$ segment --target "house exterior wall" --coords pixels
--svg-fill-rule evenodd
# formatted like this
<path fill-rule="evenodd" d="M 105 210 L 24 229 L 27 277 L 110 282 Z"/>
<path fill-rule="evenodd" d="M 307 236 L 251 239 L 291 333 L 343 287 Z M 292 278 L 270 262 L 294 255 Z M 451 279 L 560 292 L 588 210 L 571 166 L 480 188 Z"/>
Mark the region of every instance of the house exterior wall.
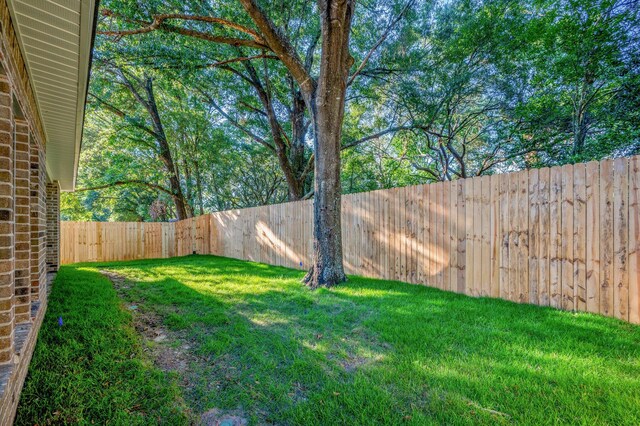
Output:
<path fill-rule="evenodd" d="M 60 188 L 58 182 L 55 181 L 47 184 L 46 189 L 46 218 L 47 240 L 46 263 L 48 273 L 57 272 L 60 262 Z"/>
<path fill-rule="evenodd" d="M 30 171 L 31 175 L 30 184 L 30 199 L 31 203 L 30 212 L 31 238 L 31 298 L 33 304 L 40 299 L 40 288 L 44 288 L 46 281 L 47 220 L 46 217 L 46 178 L 45 149 L 34 136 L 30 133 Z"/>
<path fill-rule="evenodd" d="M 47 305 L 47 281 L 58 268 L 59 262 L 59 204 L 60 188 L 57 182 L 47 183 L 45 140 L 26 69 L 4 0 L 0 0 L 0 425 L 12 424 L 31 357 Z"/>
<path fill-rule="evenodd" d="M 16 324 L 30 321 L 31 300 L 30 295 L 31 230 L 30 225 L 30 162 L 29 131 L 28 124 L 23 120 L 16 119 L 14 131 L 14 195 L 15 210 L 14 215 L 15 238 L 14 289 L 14 315 Z"/>
<path fill-rule="evenodd" d="M 11 86 L 7 76 L 0 75 L 0 207 L 0 364 L 12 362 L 13 358 L 14 316 L 15 259 L 14 185 L 14 125 L 12 105 L 12 95 Z"/>

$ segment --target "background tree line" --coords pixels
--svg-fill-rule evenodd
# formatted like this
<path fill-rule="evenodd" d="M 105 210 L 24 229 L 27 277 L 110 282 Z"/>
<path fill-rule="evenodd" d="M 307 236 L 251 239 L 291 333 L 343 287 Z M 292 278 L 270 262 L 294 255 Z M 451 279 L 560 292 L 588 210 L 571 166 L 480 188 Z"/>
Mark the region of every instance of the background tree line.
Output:
<path fill-rule="evenodd" d="M 341 141 L 341 192 L 355 192 L 640 153 L 640 30 L 637 0 L 427 1 L 366 0 L 358 2 L 352 21 L 349 46 L 353 61 L 347 83 Z M 314 127 L 302 89 L 289 67 L 251 34 L 242 38 L 233 26 L 183 17 L 215 17 L 250 29 L 256 27 L 246 12 L 233 2 L 103 0 L 94 56 L 78 182 L 79 192 L 63 195 L 62 218 L 70 220 L 166 220 L 220 210 L 274 203 L 314 196 Z M 321 57 L 321 26 L 315 1 L 281 1 L 261 3 L 264 11 L 300 54 L 302 67 L 312 76 L 318 75 Z M 161 14 L 172 16 L 150 30 L 136 33 Z"/>

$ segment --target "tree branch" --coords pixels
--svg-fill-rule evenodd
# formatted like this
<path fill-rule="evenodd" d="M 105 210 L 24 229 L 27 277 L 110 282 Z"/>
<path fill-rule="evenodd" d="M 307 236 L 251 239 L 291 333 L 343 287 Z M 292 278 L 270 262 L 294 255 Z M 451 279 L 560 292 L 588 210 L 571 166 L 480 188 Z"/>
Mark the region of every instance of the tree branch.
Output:
<path fill-rule="evenodd" d="M 286 38 L 282 36 L 278 29 L 275 26 L 267 17 L 254 0 L 239 0 L 262 34 L 268 46 L 281 60 L 291 73 L 307 97 L 315 93 L 316 83 L 307 70 L 294 48 Z"/>
<path fill-rule="evenodd" d="M 98 31 L 98 34 L 110 36 L 120 37 L 147 33 L 158 30 L 176 33 L 213 42 L 221 43 L 236 46 L 244 46 L 264 49 L 268 47 L 260 35 L 256 32 L 248 28 L 228 20 L 216 17 L 180 14 L 159 14 L 153 16 L 153 22 L 138 21 L 134 21 L 143 26 L 134 30 Z M 218 36 L 209 33 L 175 26 L 165 23 L 168 20 L 196 21 L 222 25 L 239 31 L 251 36 L 253 40 L 238 38 Z M 102 15 L 108 17 L 121 17 L 120 15 L 108 9 L 102 10 Z"/>
<path fill-rule="evenodd" d="M 414 125 L 407 126 L 399 126 L 391 127 L 376 133 L 367 136 L 352 142 L 342 145 L 341 150 L 349 149 L 370 140 L 377 139 L 387 134 L 407 130 L 413 130 L 420 129 L 425 130 L 424 126 Z"/>
<path fill-rule="evenodd" d="M 275 55 L 263 54 L 259 55 L 239 57 L 235 58 L 221 61 L 207 64 L 201 64 L 190 67 L 196 69 L 209 68 L 213 68 L 222 67 L 231 63 L 234 63 L 264 58 L 265 59 L 270 59 L 279 60 L 279 57 Z M 173 68 L 184 68 L 184 64 L 171 66 Z"/>
<path fill-rule="evenodd" d="M 235 127 L 244 133 L 252 139 L 257 142 L 264 146 L 273 152 L 277 152 L 276 151 L 275 147 L 270 144 L 265 140 L 257 135 L 235 120 L 220 107 L 211 96 L 201 89 L 196 89 L 210 104 L 215 109 L 224 117 Z"/>
<path fill-rule="evenodd" d="M 123 181 L 117 181 L 107 184 L 91 187 L 76 189 L 75 188 L 75 192 L 91 191 L 96 190 L 110 188 L 115 186 L 130 185 L 138 185 L 145 186 L 149 188 L 157 190 L 173 196 L 175 195 L 168 189 L 156 184 L 154 184 L 140 180 L 125 180 Z"/>
<path fill-rule="evenodd" d="M 386 39 L 395 25 L 401 20 L 403 15 L 414 2 L 414 0 L 409 0 L 401 11 L 396 18 L 392 20 L 378 40 L 365 56 L 361 63 L 356 70 L 349 79 L 347 83 L 347 86 L 351 85 L 354 80 L 360 73 L 366 65 L 369 60 L 373 54 L 378 48 Z"/>
<path fill-rule="evenodd" d="M 96 100 L 101 104 L 107 109 L 133 126 L 147 133 L 153 137 L 157 139 L 158 135 L 153 130 L 142 124 L 141 124 L 129 116 L 121 110 L 105 101 L 96 95 L 89 92 L 88 95 Z"/>

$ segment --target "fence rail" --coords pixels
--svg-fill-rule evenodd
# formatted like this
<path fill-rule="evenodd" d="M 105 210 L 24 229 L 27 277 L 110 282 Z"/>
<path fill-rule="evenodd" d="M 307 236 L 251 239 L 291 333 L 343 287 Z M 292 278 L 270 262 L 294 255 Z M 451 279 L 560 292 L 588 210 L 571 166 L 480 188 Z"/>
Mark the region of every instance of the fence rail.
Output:
<path fill-rule="evenodd" d="M 344 262 L 347 273 L 427 285 L 473 296 L 487 296 L 569 310 L 588 311 L 640 323 L 640 156 L 445 182 L 345 195 L 342 202 Z M 308 268 L 312 254 L 312 200 L 220 212 L 174 223 L 96 223 L 62 222 L 62 263 L 135 259 L 179 256 L 193 253 L 212 254 L 302 269 Z"/>

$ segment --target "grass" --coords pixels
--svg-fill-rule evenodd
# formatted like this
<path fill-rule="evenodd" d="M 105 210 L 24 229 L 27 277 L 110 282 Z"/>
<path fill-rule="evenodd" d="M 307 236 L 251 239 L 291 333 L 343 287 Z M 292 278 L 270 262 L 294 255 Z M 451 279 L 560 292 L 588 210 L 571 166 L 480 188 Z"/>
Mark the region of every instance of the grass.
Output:
<path fill-rule="evenodd" d="M 211 256 L 191 256 L 182 258 L 102 264 L 82 264 L 63 267 L 53 288 L 50 305 L 18 411 L 18 424 L 41 424 L 67 418 L 77 422 L 150 423 L 178 424 L 194 422 L 199 414 L 214 409 L 244 417 L 252 424 L 585 424 L 640 425 L 640 327 L 590 314 L 578 314 L 484 298 L 478 299 L 408 284 L 353 277 L 345 285 L 311 292 L 300 284 L 303 272 Z M 153 324 L 166 339 L 157 342 L 134 333 L 133 324 Z M 114 290 L 99 271 L 106 269 L 128 277 L 120 290 L 121 305 Z M 181 364 L 163 363 L 168 352 Z M 66 320 L 63 328 L 56 324 L 59 314 Z"/>
<path fill-rule="evenodd" d="M 183 424 L 188 420 L 187 409 L 181 399 L 181 392 L 175 379 L 154 367 L 153 363 L 145 359 L 141 340 L 133 328 L 130 314 L 123 309 L 110 281 L 90 268 L 62 267 L 55 281 L 44 321 L 22 393 L 16 421 L 17 425 L 94 423 L 131 425 L 155 423 L 159 418 L 170 424 Z M 58 324 L 61 316 L 63 325 Z"/>

